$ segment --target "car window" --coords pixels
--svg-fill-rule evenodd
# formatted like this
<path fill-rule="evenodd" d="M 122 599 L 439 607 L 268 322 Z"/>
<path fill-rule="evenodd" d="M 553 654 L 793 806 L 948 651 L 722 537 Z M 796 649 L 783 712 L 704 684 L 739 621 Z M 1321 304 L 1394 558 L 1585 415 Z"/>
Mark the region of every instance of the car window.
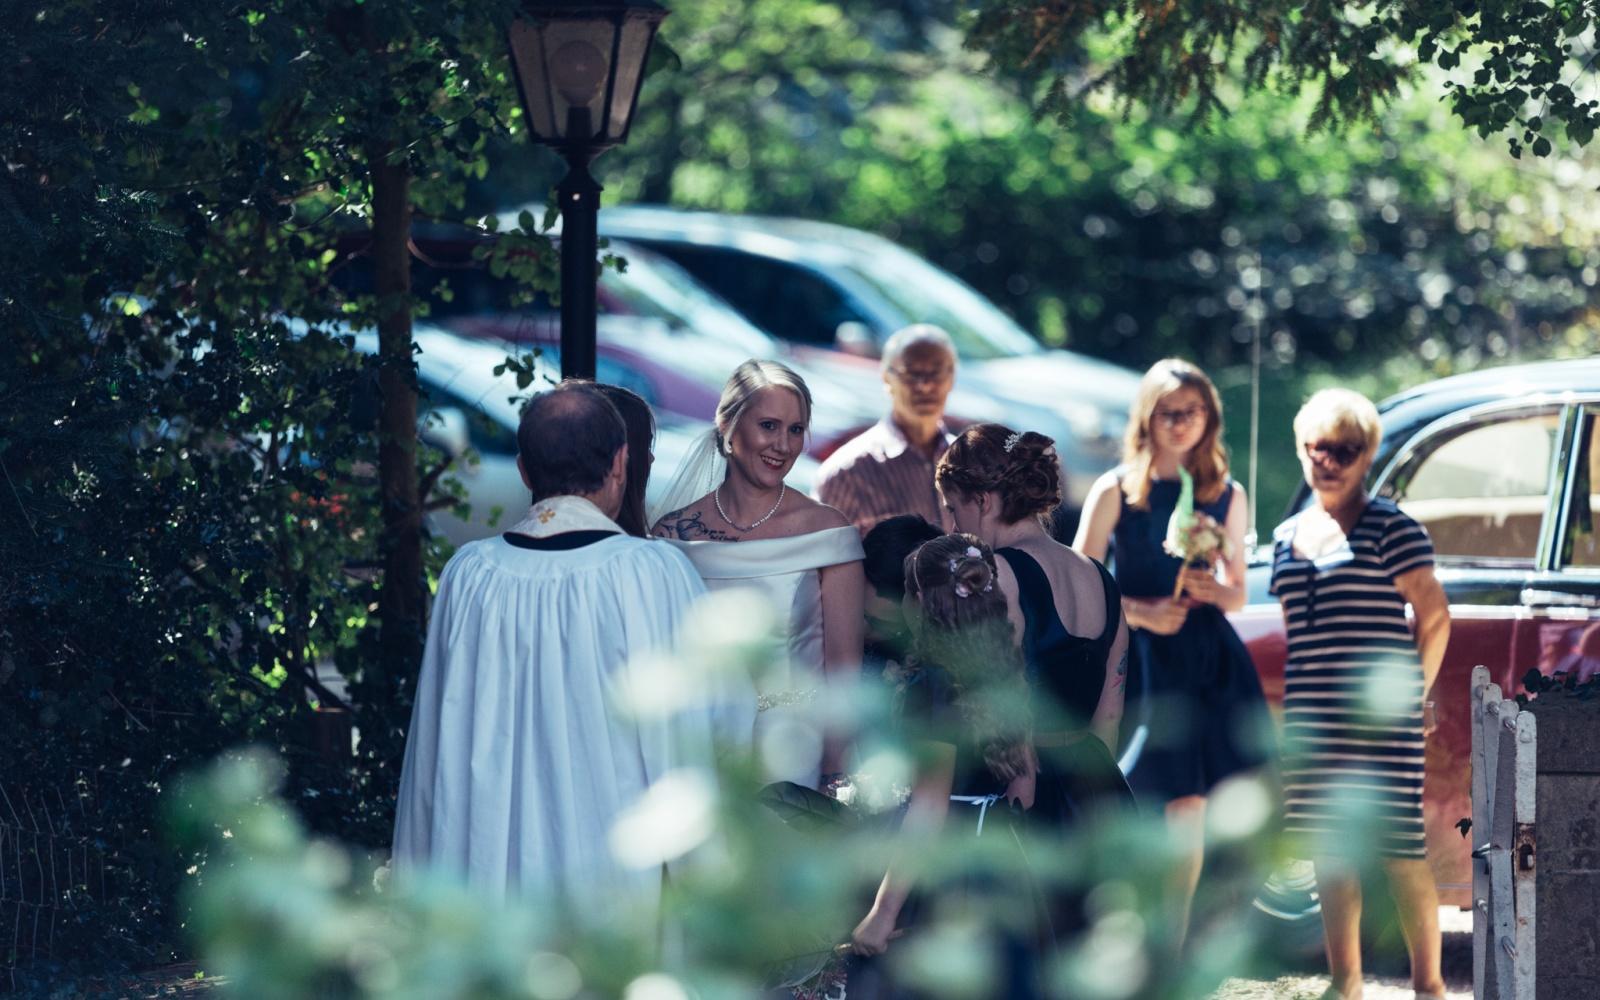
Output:
<path fill-rule="evenodd" d="M 1597 522 L 1600 518 L 1600 408 L 1590 407 L 1582 412 L 1575 445 L 1577 452 L 1574 462 L 1570 498 L 1561 543 L 1560 565 L 1587 568 L 1600 568 L 1600 533 L 1597 529 Z"/>
<path fill-rule="evenodd" d="M 1552 460 L 1559 423 L 1559 409 L 1493 416 L 1440 431 L 1415 450 L 1379 490 L 1427 528 L 1440 562 L 1482 563 L 1531 566 L 1536 554 L 1551 481 Z"/>
<path fill-rule="evenodd" d="M 772 354 L 771 340 L 742 315 L 698 283 L 669 259 L 633 244 L 618 242 L 610 250 L 629 261 L 626 270 L 602 269 L 597 286 L 597 313 L 601 316 L 625 316 L 657 321 L 674 331 L 687 330 L 737 347 L 756 357 Z M 559 309 L 546 292 L 537 293 L 530 303 L 521 301 L 522 290 L 511 278 L 497 277 L 470 256 L 474 240 L 424 242 L 424 251 L 411 259 L 412 294 L 426 305 L 428 318 L 446 327 L 456 328 L 461 320 L 515 314 L 546 328 L 540 332 L 553 337 Z M 334 284 L 349 295 L 373 294 L 371 258 L 361 254 L 334 275 Z"/>
<path fill-rule="evenodd" d="M 834 347 L 838 327 L 847 321 L 873 327 L 872 319 L 849 295 L 825 277 L 798 265 L 728 249 L 675 244 L 657 247 L 772 336 L 788 341 L 823 347 Z"/>

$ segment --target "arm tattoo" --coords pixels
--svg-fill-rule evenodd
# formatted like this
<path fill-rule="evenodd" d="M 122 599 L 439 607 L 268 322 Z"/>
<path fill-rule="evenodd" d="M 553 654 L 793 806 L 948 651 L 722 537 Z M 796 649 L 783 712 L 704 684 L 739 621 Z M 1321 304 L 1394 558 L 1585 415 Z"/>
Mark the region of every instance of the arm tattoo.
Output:
<path fill-rule="evenodd" d="M 1128 664 L 1128 653 L 1125 649 L 1116 669 L 1115 678 L 1113 682 L 1113 689 L 1119 693 L 1123 693 L 1125 689 Z"/>

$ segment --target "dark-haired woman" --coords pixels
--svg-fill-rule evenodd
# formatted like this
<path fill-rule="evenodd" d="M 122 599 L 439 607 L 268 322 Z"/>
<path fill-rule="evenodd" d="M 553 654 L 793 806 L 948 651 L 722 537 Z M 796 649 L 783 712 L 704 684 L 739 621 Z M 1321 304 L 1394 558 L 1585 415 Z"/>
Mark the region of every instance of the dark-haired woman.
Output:
<path fill-rule="evenodd" d="M 629 452 L 622 505 L 615 520 L 630 536 L 645 537 L 649 536 L 645 502 L 647 486 L 653 463 L 653 448 L 656 428 L 653 413 L 645 400 L 630 390 L 605 383 L 596 383 L 596 387 L 616 408 L 624 421 Z"/>
<path fill-rule="evenodd" d="M 902 848 L 886 873 L 870 910 L 851 934 L 856 954 L 874 956 L 889 949 L 913 882 L 901 858 L 909 859 L 912 846 L 946 830 L 1020 846 L 1010 827 L 1016 817 L 1006 799 L 1024 797 L 1032 776 L 1029 700 L 1022 664 L 1013 643 L 1005 598 L 997 585 L 995 553 L 973 535 L 951 534 L 924 543 L 906 560 L 904 574 L 907 599 L 915 601 L 913 656 L 898 677 L 898 718 L 919 766 L 899 837 Z M 1004 961 L 1004 982 L 995 984 L 995 994 L 1019 998 L 1036 995 L 1034 956 L 1054 945 L 1041 909 L 1030 921 L 995 922 Z M 985 884 L 984 894 L 1024 903 L 1038 897 L 1032 884 L 999 889 Z M 938 896 L 962 891 L 964 880 L 957 875 L 929 888 Z M 1032 931 L 1018 933 L 1015 923 L 1033 924 Z"/>
<path fill-rule="evenodd" d="M 1128 641 L 1117 586 L 1102 565 L 1053 540 L 1046 528 L 1047 518 L 1061 500 L 1061 473 L 1051 438 L 1032 432 L 1019 433 L 995 423 L 970 426 L 956 439 L 939 464 L 935 481 L 958 529 L 975 535 L 993 547 L 999 559 L 997 584 L 1007 599 L 1009 616 L 1020 644 L 1034 698 L 1035 744 L 1041 768 L 1032 812 L 1044 821 L 1065 826 L 1108 808 L 1132 808 L 1132 795 L 1112 755 L 1122 714 Z"/>

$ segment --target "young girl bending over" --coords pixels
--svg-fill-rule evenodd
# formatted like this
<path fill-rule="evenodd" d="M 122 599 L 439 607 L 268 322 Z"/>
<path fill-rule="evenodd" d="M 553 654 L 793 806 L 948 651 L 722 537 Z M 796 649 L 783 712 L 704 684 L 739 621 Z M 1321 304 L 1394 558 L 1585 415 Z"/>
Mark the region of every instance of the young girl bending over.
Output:
<path fill-rule="evenodd" d="M 856 953 L 871 956 L 888 950 L 913 881 L 901 861 L 915 855 L 915 845 L 948 828 L 975 837 L 1013 839 L 1010 826 L 1022 815 L 1011 807 L 1031 801 L 1034 770 L 1028 686 L 1011 634 L 1006 601 L 997 584 L 994 552 L 976 536 L 952 533 L 924 543 L 906 560 L 906 598 L 914 635 L 909 665 L 898 676 L 899 720 L 919 766 L 900 836 L 902 846 L 881 883 L 871 909 L 851 935 Z M 1032 994 L 1031 973 L 1020 966 L 1007 972 L 1017 988 L 1007 995 Z M 942 894 L 963 892 L 962 880 L 945 878 L 932 891 Z M 1034 943 L 1011 942 L 1007 953 L 1027 955 L 1036 950 Z M 1013 897 L 1027 902 L 1038 895 L 1024 886 Z"/>

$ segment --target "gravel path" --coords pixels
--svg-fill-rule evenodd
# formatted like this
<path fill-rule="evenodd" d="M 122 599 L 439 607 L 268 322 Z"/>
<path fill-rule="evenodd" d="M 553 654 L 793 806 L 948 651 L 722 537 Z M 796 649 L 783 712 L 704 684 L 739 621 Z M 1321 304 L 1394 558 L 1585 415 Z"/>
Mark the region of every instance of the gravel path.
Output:
<path fill-rule="evenodd" d="M 1446 1000 L 1473 1000 L 1472 967 L 1472 914 L 1453 907 L 1440 907 L 1441 926 L 1444 932 L 1443 951 L 1443 968 L 1447 989 Z M 1314 974 L 1307 973 L 1281 976 L 1273 979 L 1230 979 L 1210 1000 L 1319 1000 L 1331 982 L 1326 973 Z M 1369 975 L 1364 982 L 1364 1000 L 1414 1000 L 1409 980 L 1405 975 Z"/>

